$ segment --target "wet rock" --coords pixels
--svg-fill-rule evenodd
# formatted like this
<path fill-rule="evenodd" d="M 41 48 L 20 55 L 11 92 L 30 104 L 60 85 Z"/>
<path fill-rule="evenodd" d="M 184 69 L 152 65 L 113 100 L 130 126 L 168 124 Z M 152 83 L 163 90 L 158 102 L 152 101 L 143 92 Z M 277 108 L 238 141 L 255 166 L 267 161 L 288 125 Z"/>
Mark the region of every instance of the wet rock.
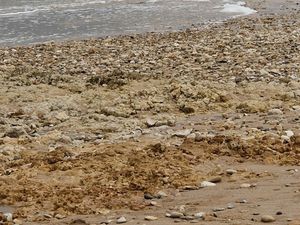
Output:
<path fill-rule="evenodd" d="M 275 218 L 273 216 L 269 215 L 263 215 L 261 218 L 261 222 L 268 223 L 276 221 L 275 220 Z"/>

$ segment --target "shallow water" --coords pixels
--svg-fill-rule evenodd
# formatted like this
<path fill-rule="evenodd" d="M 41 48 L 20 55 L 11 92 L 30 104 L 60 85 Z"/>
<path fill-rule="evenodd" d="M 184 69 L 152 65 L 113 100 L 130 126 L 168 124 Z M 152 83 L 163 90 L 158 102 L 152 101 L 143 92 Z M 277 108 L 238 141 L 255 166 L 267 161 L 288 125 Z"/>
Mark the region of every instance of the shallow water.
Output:
<path fill-rule="evenodd" d="M 125 0 L 22 0 L 0 0 L 0 46 L 23 45 L 48 41 L 94 37 L 99 37 L 122 34 L 175 30 L 191 26 L 193 24 L 197 25 L 213 21 L 220 21 L 235 15 L 242 15 L 246 12 L 229 12 L 224 11 L 225 6 L 229 4 L 235 4 L 239 1 L 217 0 Z"/>

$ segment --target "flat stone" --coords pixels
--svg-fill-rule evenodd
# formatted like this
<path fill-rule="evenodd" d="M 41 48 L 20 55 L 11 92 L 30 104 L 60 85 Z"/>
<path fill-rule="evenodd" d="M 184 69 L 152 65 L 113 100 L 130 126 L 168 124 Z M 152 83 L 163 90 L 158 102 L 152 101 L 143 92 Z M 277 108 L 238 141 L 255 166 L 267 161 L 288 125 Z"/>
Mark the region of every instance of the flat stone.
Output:
<path fill-rule="evenodd" d="M 275 218 L 273 216 L 269 215 L 263 215 L 261 218 L 261 222 L 268 223 L 276 221 L 275 220 Z"/>
<path fill-rule="evenodd" d="M 250 188 L 251 186 L 252 185 L 248 183 L 244 183 L 240 185 L 240 188 Z"/>
<path fill-rule="evenodd" d="M 214 207 L 213 212 L 225 211 L 225 208 L 215 208 Z"/>
<path fill-rule="evenodd" d="M 202 183 L 201 181 L 200 187 L 203 188 L 208 187 L 212 187 L 216 186 L 216 184 L 208 181 L 203 181 Z"/>
<path fill-rule="evenodd" d="M 192 133 L 193 129 L 183 129 L 185 130 L 181 130 L 174 132 L 173 136 L 181 137 L 182 138 L 186 137 L 191 134 L 191 131 Z"/>
<path fill-rule="evenodd" d="M 145 216 L 145 218 L 144 219 L 148 221 L 153 221 L 158 220 L 158 217 L 152 216 Z"/>
<path fill-rule="evenodd" d="M 174 211 L 172 212 L 171 212 L 165 215 L 168 217 L 173 218 L 182 218 L 180 217 L 184 216 L 184 214 L 180 212 Z"/>

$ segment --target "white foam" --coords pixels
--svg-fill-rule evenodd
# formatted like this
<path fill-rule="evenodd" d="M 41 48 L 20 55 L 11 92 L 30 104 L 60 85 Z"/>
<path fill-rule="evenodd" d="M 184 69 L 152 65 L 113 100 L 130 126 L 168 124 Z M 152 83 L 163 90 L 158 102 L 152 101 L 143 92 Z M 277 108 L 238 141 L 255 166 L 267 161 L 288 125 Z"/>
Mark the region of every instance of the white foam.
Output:
<path fill-rule="evenodd" d="M 248 15 L 258 12 L 255 10 L 245 6 L 245 2 L 238 2 L 234 4 L 230 3 L 226 3 L 221 11 L 221 12 L 226 13 L 236 13 L 240 15 Z"/>

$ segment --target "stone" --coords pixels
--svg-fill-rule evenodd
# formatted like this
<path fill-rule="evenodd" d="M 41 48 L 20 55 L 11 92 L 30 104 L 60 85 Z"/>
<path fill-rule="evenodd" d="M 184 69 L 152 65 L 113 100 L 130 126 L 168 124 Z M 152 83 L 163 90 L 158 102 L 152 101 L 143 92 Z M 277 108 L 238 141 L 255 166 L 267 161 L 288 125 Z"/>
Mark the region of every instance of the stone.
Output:
<path fill-rule="evenodd" d="M 174 212 L 167 213 L 166 216 L 172 218 L 180 218 L 184 216 L 185 215 L 181 212 L 173 211 Z"/>
<path fill-rule="evenodd" d="M 232 209 L 236 207 L 232 204 L 228 204 L 227 207 L 227 209 Z"/>
<path fill-rule="evenodd" d="M 147 117 L 146 122 L 147 127 L 154 127 L 156 125 L 157 121 L 150 118 L 148 118 Z"/>
<path fill-rule="evenodd" d="M 200 187 L 203 188 L 208 187 L 212 187 L 216 186 L 216 184 L 208 181 L 203 181 L 202 183 L 201 181 Z"/>
<path fill-rule="evenodd" d="M 268 111 L 268 115 L 283 115 L 283 111 L 277 108 L 273 108 L 275 109 L 271 109 Z"/>
<path fill-rule="evenodd" d="M 194 129 L 183 129 L 185 130 L 181 130 L 174 132 L 173 136 L 179 137 L 183 138 L 188 136 L 189 135 L 190 135 L 193 130 Z"/>
<path fill-rule="evenodd" d="M 214 208 L 213 211 L 214 212 L 224 211 L 226 209 L 224 208 Z"/>
<path fill-rule="evenodd" d="M 144 199 L 150 200 L 156 198 L 151 194 L 149 193 L 145 193 L 144 195 Z"/>
<path fill-rule="evenodd" d="M 158 220 L 158 217 L 152 216 L 145 216 L 145 218 L 144 219 L 148 221 L 153 221 Z"/>
<path fill-rule="evenodd" d="M 27 134 L 24 128 L 20 126 L 15 126 L 17 127 L 12 127 L 7 130 L 4 134 L 5 137 L 15 138 L 19 138 L 19 137 Z"/>
<path fill-rule="evenodd" d="M 251 186 L 252 185 L 248 183 L 244 183 L 240 185 L 240 188 L 250 188 Z"/>
<path fill-rule="evenodd" d="M 5 213 L 3 214 L 4 220 L 4 221 L 11 222 L 13 221 L 13 217 L 12 213 Z"/>
<path fill-rule="evenodd" d="M 161 198 L 169 196 L 164 192 L 162 191 L 159 191 L 156 195 L 157 198 Z"/>
<path fill-rule="evenodd" d="M 55 217 L 57 219 L 62 219 L 66 217 L 66 216 L 60 214 L 56 214 Z"/>
<path fill-rule="evenodd" d="M 233 174 L 237 173 L 237 170 L 231 169 L 227 169 L 226 172 L 226 174 L 230 175 L 234 175 Z"/>
<path fill-rule="evenodd" d="M 216 176 L 218 177 L 214 177 L 210 179 L 209 178 L 209 182 L 216 183 L 218 183 L 222 181 L 222 177 L 220 176 Z"/>
<path fill-rule="evenodd" d="M 60 112 L 56 114 L 55 117 L 56 119 L 62 122 L 63 122 L 69 119 L 69 116 L 65 113 L 67 112 Z"/>
<path fill-rule="evenodd" d="M 268 223 L 276 221 L 275 220 L 275 218 L 273 216 L 269 215 L 263 215 L 261 218 L 261 222 Z"/>
<path fill-rule="evenodd" d="M 14 219 L 13 221 L 14 225 L 22 225 L 23 223 L 23 221 L 19 219 Z"/>
<path fill-rule="evenodd" d="M 204 219 L 205 217 L 205 212 L 199 212 L 194 214 L 195 219 Z"/>
<path fill-rule="evenodd" d="M 290 130 L 286 130 L 288 131 L 285 131 L 286 136 L 290 138 L 293 136 L 294 136 L 294 132 Z"/>
<path fill-rule="evenodd" d="M 126 223 L 127 221 L 127 219 L 123 216 L 122 216 L 118 218 L 116 222 L 118 224 Z"/>

